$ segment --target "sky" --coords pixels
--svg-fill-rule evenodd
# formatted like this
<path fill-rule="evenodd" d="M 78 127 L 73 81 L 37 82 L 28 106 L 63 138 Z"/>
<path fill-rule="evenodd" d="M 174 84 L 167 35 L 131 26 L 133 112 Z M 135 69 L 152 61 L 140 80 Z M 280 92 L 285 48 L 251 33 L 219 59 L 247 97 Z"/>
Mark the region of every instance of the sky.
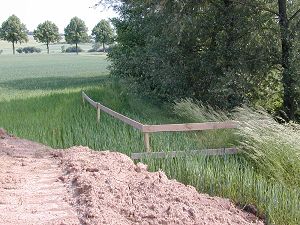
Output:
<path fill-rule="evenodd" d="M 39 24 L 47 20 L 54 22 L 59 28 L 60 33 L 64 33 L 64 29 L 68 24 L 72 17 L 76 16 L 84 20 L 88 28 L 90 33 L 94 26 L 102 19 L 107 19 L 118 15 L 111 9 L 95 8 L 97 9 L 91 8 L 98 0 L 1 0 L 0 9 L 0 26 L 7 18 L 13 14 L 20 18 L 21 22 L 24 23 L 29 31 L 33 31 Z"/>

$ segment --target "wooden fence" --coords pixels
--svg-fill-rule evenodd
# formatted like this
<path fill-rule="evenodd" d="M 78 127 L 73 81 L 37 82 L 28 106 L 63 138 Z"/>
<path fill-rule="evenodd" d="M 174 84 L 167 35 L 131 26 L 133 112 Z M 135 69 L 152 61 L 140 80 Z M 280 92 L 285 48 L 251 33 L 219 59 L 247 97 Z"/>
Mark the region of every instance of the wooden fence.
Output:
<path fill-rule="evenodd" d="M 105 112 L 110 115 L 123 122 L 140 131 L 144 134 L 144 141 L 145 149 L 147 153 L 133 153 L 133 158 L 138 159 L 145 157 L 154 157 L 158 158 L 165 157 L 175 157 L 184 153 L 185 152 L 171 152 L 167 153 L 161 152 L 162 153 L 155 152 L 151 153 L 150 140 L 150 134 L 158 132 L 176 132 L 199 131 L 207 130 L 224 129 L 232 129 L 237 127 L 236 123 L 232 121 L 220 122 L 191 123 L 179 124 L 173 124 L 151 125 L 146 125 L 138 122 L 119 113 L 112 110 L 98 102 L 96 102 L 93 100 L 82 91 L 82 97 L 83 103 L 86 101 L 90 103 L 93 107 L 97 109 L 97 121 L 99 124 L 100 120 L 101 111 Z M 237 153 L 237 148 L 224 148 L 222 149 L 218 149 L 200 150 L 188 151 L 192 154 L 200 154 L 207 153 L 208 151 L 212 153 L 215 152 L 215 155 L 222 154 L 233 154 Z"/>

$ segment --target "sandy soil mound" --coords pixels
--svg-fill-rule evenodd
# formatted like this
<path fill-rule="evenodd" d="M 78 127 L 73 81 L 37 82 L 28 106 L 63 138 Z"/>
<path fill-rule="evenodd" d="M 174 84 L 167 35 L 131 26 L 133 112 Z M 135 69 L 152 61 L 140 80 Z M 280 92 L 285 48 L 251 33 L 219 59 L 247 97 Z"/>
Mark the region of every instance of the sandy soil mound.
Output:
<path fill-rule="evenodd" d="M 162 171 L 152 173 L 147 171 L 146 165 L 140 164 L 135 165 L 130 158 L 120 153 L 104 152 L 95 152 L 83 147 L 74 147 L 63 153 L 62 160 L 62 165 L 66 172 L 62 179 L 69 187 L 73 196 L 72 203 L 77 209 L 81 216 L 81 221 L 85 224 L 118 224 L 122 225 L 133 224 L 206 224 L 212 225 L 221 224 L 235 225 L 264 224 L 260 221 L 257 221 L 255 217 L 238 209 L 228 200 L 201 194 L 196 191 L 194 187 L 184 185 L 174 180 L 169 180 Z"/>
<path fill-rule="evenodd" d="M 238 225 L 264 224 L 253 216 L 236 208 L 229 200 L 199 194 L 193 187 L 184 185 L 174 180 L 169 180 L 162 171 L 152 173 L 148 172 L 146 166 L 142 164 L 135 165 L 130 158 L 120 153 L 104 152 L 96 152 L 84 147 L 76 147 L 66 150 L 55 150 L 33 142 L 12 137 L 0 128 L 0 225 L 31 225 L 35 224 L 44 225 L 77 225 L 81 224 L 94 225 L 111 224 L 115 225 L 142 224 L 207 224 L 211 225 L 218 224 Z"/>
<path fill-rule="evenodd" d="M 11 137 L 0 129 L 0 155 L 0 225 L 78 225 L 80 224 L 76 210 L 68 202 L 69 197 L 67 189 L 63 183 L 58 179 L 62 174 L 62 170 L 59 166 L 59 161 L 55 159 L 50 155 L 51 149 L 45 146 L 29 141 Z"/>

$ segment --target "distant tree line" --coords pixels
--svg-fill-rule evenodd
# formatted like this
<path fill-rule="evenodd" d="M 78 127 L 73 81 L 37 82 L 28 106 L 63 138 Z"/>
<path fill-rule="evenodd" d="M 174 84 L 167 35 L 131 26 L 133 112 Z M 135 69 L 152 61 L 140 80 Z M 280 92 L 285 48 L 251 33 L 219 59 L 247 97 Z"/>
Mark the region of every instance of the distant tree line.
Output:
<path fill-rule="evenodd" d="M 0 39 L 7 41 L 12 43 L 13 50 L 13 54 L 15 54 L 15 44 L 20 43 L 28 42 L 28 31 L 26 28 L 25 24 L 21 23 L 20 19 L 17 16 L 13 15 L 3 22 L 0 28 Z M 78 55 L 78 44 L 80 43 L 89 42 L 88 29 L 86 26 L 84 21 L 77 17 L 73 17 L 64 32 L 65 39 L 68 44 L 75 44 L 75 50 Z M 58 27 L 54 23 L 50 21 L 45 21 L 39 25 L 32 33 L 36 41 L 41 43 L 45 43 L 47 51 L 49 55 L 49 44 L 59 42 L 61 38 Z M 113 43 L 114 39 L 114 34 L 113 29 L 108 20 L 102 20 L 93 28 L 92 35 L 96 42 L 100 42 L 103 47 L 103 51 L 105 51 L 105 44 L 109 44 Z M 38 51 L 30 49 L 29 50 L 25 49 L 25 53 L 32 52 L 38 52 Z M 24 52 L 24 49 L 18 49 L 18 52 Z"/>
<path fill-rule="evenodd" d="M 112 62 L 111 73 L 115 76 L 126 80 L 138 93 L 157 98 L 162 101 L 172 101 L 184 97 L 194 98 L 220 108 L 231 109 L 242 104 L 259 105 L 264 107 L 273 112 L 278 112 L 288 120 L 294 120 L 300 117 L 299 105 L 300 99 L 300 1 L 279 0 L 275 1 L 263 0 L 227 0 L 181 1 L 163 0 L 159 1 L 127 0 L 113 1 L 103 0 L 98 4 L 111 4 L 118 12 L 120 17 L 113 20 L 117 35 L 117 45 L 109 55 Z"/>

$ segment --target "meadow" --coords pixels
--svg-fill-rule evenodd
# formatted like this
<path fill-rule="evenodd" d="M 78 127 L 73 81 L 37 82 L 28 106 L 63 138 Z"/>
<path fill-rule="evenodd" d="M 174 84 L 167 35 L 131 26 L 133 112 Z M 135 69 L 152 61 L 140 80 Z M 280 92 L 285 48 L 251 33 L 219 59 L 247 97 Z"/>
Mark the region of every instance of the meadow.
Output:
<path fill-rule="evenodd" d="M 143 136 L 136 130 L 102 113 L 100 124 L 96 124 L 96 112 L 92 107 L 82 104 L 80 93 L 82 89 L 95 100 L 121 113 L 145 124 L 175 123 L 189 120 L 174 110 L 172 105 L 161 105 L 144 98 L 126 92 L 123 86 L 108 75 L 107 67 L 109 63 L 103 55 L 73 54 L 35 54 L 31 55 L 0 55 L 0 125 L 14 135 L 36 141 L 50 146 L 54 148 L 67 148 L 74 145 L 83 145 L 98 150 L 105 150 L 118 151 L 130 155 L 131 152 L 144 152 Z M 292 184 L 271 178 L 256 168 L 248 158 L 242 155 L 235 156 L 187 157 L 183 158 L 155 160 L 149 159 L 143 161 L 148 164 L 150 170 L 162 169 L 169 177 L 194 186 L 200 191 L 210 194 L 229 198 L 242 207 L 248 208 L 250 204 L 257 208 L 257 214 L 264 218 L 268 224 L 300 224 L 300 191 L 299 184 Z M 237 142 L 235 132 L 227 131 L 194 132 L 186 133 L 159 133 L 151 136 L 151 145 L 154 151 L 186 150 L 235 146 Z"/>

